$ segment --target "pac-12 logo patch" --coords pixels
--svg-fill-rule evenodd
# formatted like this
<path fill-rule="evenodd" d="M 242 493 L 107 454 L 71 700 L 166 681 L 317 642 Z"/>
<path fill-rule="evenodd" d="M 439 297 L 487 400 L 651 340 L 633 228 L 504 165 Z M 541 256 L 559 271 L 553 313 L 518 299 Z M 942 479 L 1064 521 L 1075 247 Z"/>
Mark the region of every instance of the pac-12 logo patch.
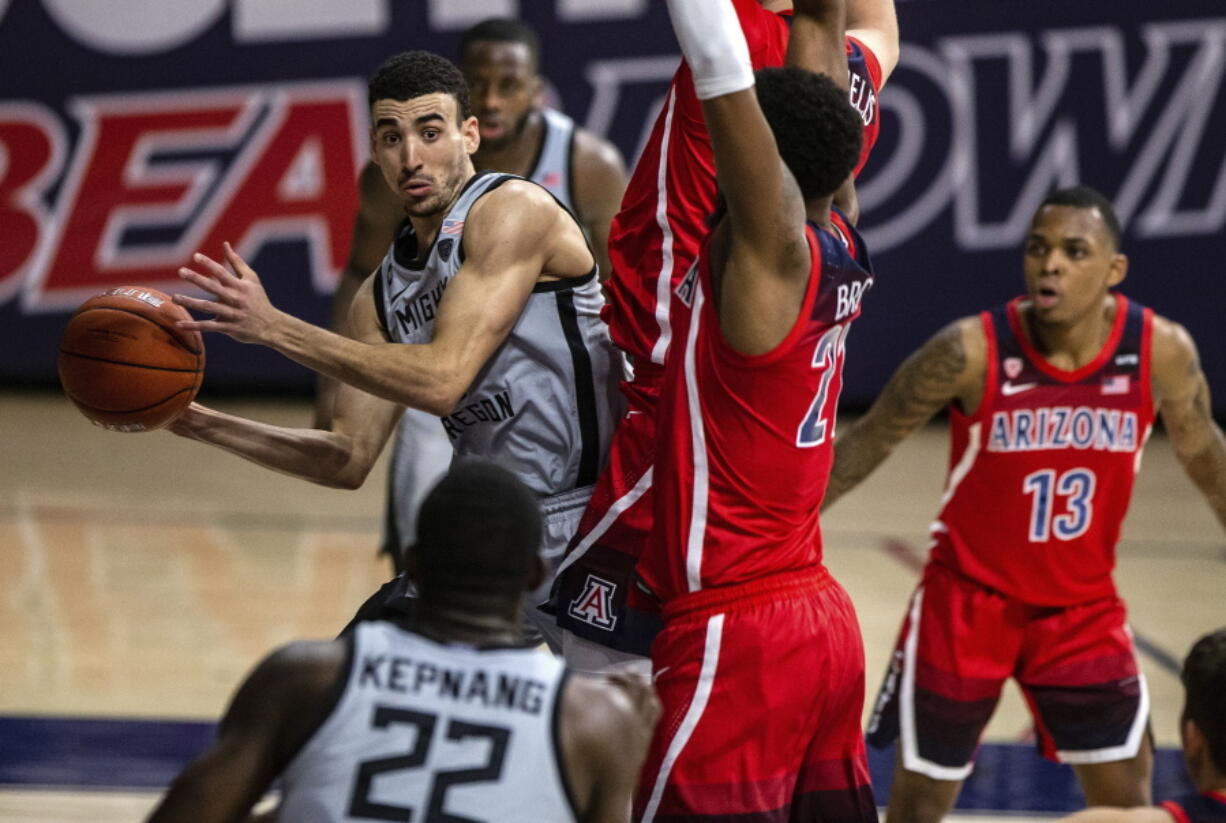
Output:
<path fill-rule="evenodd" d="M 606 631 L 613 631 L 618 618 L 613 611 L 613 599 L 617 586 L 611 582 L 589 574 L 580 595 L 569 604 L 568 613 L 571 617 Z"/>
<path fill-rule="evenodd" d="M 1005 374 L 1010 379 L 1017 377 L 1021 372 L 1023 367 L 1023 363 L 1021 359 L 1017 357 L 1008 357 L 1003 362 Z"/>

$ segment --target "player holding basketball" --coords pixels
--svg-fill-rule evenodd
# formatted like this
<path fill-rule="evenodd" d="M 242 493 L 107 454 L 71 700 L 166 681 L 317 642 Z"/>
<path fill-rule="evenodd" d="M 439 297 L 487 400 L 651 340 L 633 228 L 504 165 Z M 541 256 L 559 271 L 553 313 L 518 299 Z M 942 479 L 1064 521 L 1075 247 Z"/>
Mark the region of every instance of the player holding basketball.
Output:
<path fill-rule="evenodd" d="M 901 366 L 867 414 L 838 439 L 827 505 L 868 475 L 903 438 L 948 404 L 952 431 L 949 473 L 941 511 L 932 527 L 931 557 L 909 609 L 869 730 L 870 741 L 881 746 L 902 735 L 887 818 L 892 822 L 938 820 L 951 808 L 1006 679 L 1013 675 L 1027 695 L 1046 756 L 1072 764 L 1090 805 L 1135 806 L 1149 804 L 1152 742 L 1147 732 L 1148 694 L 1112 576 L 1114 551 L 1145 441 L 1157 410 L 1185 469 L 1226 527 L 1226 441 L 1211 416 L 1208 388 L 1192 340 L 1183 328 L 1113 291 L 1126 275 L 1128 260 L 1120 251 L 1120 230 L 1110 202 L 1095 190 L 1079 187 L 1055 192 L 1036 210 L 1024 248 L 1025 295 L 995 310 L 949 324 Z"/>
<path fill-rule="evenodd" d="M 1181 678 L 1185 689 L 1185 703 L 1181 718 L 1181 735 L 1184 758 L 1197 793 L 1161 802 L 1155 807 L 1115 808 L 1091 808 L 1062 819 L 1061 823 L 1226 823 L 1226 627 L 1202 637 L 1195 643 L 1184 662 Z"/>
<path fill-rule="evenodd" d="M 511 469 L 543 499 L 547 531 L 543 552 L 552 568 L 573 532 L 603 461 L 621 402 L 616 387 L 622 364 L 598 315 L 603 302 L 592 252 L 576 219 L 538 184 L 500 173 L 475 174 L 469 157 L 479 142 L 477 119 L 468 113 L 467 89 L 458 70 L 445 59 L 424 51 L 389 58 L 370 81 L 371 151 L 386 180 L 402 200 L 408 214 L 390 251 L 356 296 L 349 321 L 353 340 L 309 324 L 272 307 L 254 271 L 227 245 L 224 266 L 200 254 L 194 260 L 204 273 L 182 268 L 181 277 L 216 297 L 215 302 L 178 295 L 175 302 L 213 318 L 184 323 L 182 327 L 225 333 L 241 341 L 264 344 L 309 367 L 340 380 L 331 431 L 280 428 L 194 406 L 171 427 L 174 432 L 233 452 L 253 462 L 325 485 L 353 488 L 362 483 L 406 405 L 440 416 L 458 455 L 486 456 Z M 538 621 L 547 633 L 553 622 Z"/>
<path fill-rule="evenodd" d="M 862 241 L 830 202 L 859 157 L 862 124 L 847 100 L 842 1 L 797 2 L 792 40 L 825 57 L 834 78 L 791 68 L 751 72 L 749 53 L 732 5 L 726 0 L 669 0 L 669 9 L 710 133 L 724 207 L 695 265 L 672 294 L 686 309 L 672 312 L 675 338 L 667 359 L 659 403 L 653 540 L 638 565 L 642 580 L 661 604 L 665 625 L 652 647 L 653 677 L 664 709 L 659 733 L 652 742 L 636 802 L 640 820 L 877 820 L 859 720 L 864 691 L 863 649 L 852 603 L 822 565 L 817 512 L 832 456 L 831 428 L 844 354 L 843 340 L 872 278 Z"/>
<path fill-rule="evenodd" d="M 263 660 L 240 687 L 220 724 L 217 742 L 178 777 L 150 820 L 200 822 L 241 820 L 280 774 L 282 795 L 278 819 L 290 821 L 393 820 L 626 821 L 634 782 L 660 707 L 647 682 L 638 677 L 620 677 L 611 683 L 569 675 L 559 660 L 518 643 L 518 604 L 545 572 L 536 551 L 541 539 L 541 515 L 534 495 L 508 471 L 482 461 L 461 461 L 428 495 L 422 507 L 418 539 L 407 558 L 420 592 L 414 612 L 399 623 L 367 622 L 345 639 L 288 644 Z"/>
<path fill-rule="evenodd" d="M 473 111 L 478 120 L 481 141 L 471 158 L 475 169 L 486 169 L 520 175 L 542 185 L 578 217 L 592 244 L 602 277 L 608 277 L 607 240 L 609 225 L 625 186 L 624 163 L 614 145 L 579 127 L 561 111 L 539 107 L 544 81 L 539 72 L 540 48 L 536 32 L 519 20 L 494 18 L 477 23 L 460 37 L 459 67 L 468 84 Z M 446 469 L 453 449 L 436 417 L 410 409 L 397 429 L 389 469 L 388 494 L 382 551 L 395 560 L 414 528 L 413 517 L 422 495 Z M 405 215 L 403 203 L 388 187 L 377 164 L 371 161 L 362 172 L 359 184 L 360 203 L 353 230 L 350 257 L 334 298 L 333 330 L 343 333 L 349 307 L 360 284 L 378 267 Z M 321 377 L 316 426 L 323 429 L 330 419 L 334 381 Z"/>
<path fill-rule="evenodd" d="M 711 144 L 689 66 L 684 61 L 674 76 L 664 104 L 638 162 L 610 234 L 611 279 L 605 284 L 609 294 L 608 320 L 611 336 L 635 364 L 633 380 L 622 385 L 630 408 L 614 434 L 608 467 L 602 474 L 556 582 L 550 605 L 562 629 L 568 663 L 584 670 L 597 670 L 646 655 L 660 624 L 652 604 L 642 599 L 633 582 L 633 569 L 651 531 L 651 463 L 655 452 L 656 410 L 666 353 L 674 337 L 669 296 L 694 261 L 716 205 L 716 180 Z M 848 0 L 846 45 L 849 99 L 863 121 L 864 139 L 855 172 L 862 168 L 880 129 L 876 96 L 898 61 L 898 29 L 892 0 Z M 789 47 L 788 21 L 774 12 L 792 7 L 790 3 L 732 0 L 755 69 L 782 66 Z M 815 66 L 807 66 L 799 49 L 792 54 L 794 65 L 821 69 L 826 58 L 819 48 Z M 854 187 L 846 186 L 838 193 L 854 206 Z"/>

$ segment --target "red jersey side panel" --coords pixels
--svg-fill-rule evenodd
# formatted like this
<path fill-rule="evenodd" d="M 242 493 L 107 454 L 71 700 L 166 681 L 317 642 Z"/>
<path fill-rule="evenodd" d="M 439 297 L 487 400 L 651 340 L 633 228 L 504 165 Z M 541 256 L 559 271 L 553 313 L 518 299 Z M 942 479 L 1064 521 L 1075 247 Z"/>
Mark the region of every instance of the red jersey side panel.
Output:
<path fill-rule="evenodd" d="M 1152 312 L 1116 294 L 1116 316 L 1109 338 L 1095 361 L 1071 373 L 1054 368 L 1034 350 L 1022 331 L 1017 300 L 983 315 L 991 356 L 983 401 L 972 417 L 952 410 L 950 471 L 942 510 L 933 528 L 933 559 L 984 585 L 1034 605 L 1066 606 L 1116 594 L 1112 577 L 1116 544 L 1129 502 L 1141 451 L 1153 424 L 1154 406 L 1150 384 L 1150 335 Z"/>
<path fill-rule="evenodd" d="M 853 171 L 853 176 L 858 177 L 879 137 L 880 127 L 877 98 L 881 85 L 881 68 L 876 56 L 868 46 L 850 35 L 845 39 L 849 71 L 849 101 L 860 117 L 863 124 L 863 137 L 859 159 Z"/>
<path fill-rule="evenodd" d="M 654 491 L 655 524 L 649 550 L 638 568 L 646 584 L 664 601 L 705 588 L 732 585 L 775 573 L 812 567 L 822 561 L 817 509 L 824 494 L 833 454 L 834 416 L 841 385 L 845 334 L 860 312 L 860 298 L 872 284 L 872 273 L 858 236 L 836 216 L 839 236 L 807 226 L 812 263 L 808 291 L 790 333 L 771 353 L 752 357 L 733 350 L 723 339 L 712 295 L 711 276 L 705 254 L 677 289 L 675 299 L 680 301 L 676 344 L 666 366 L 658 420 Z"/>
<path fill-rule="evenodd" d="M 707 232 L 707 220 L 716 203 L 715 167 L 709 138 L 688 65 L 683 62 L 675 75 L 664 104 L 631 177 L 619 211 L 612 222 L 608 244 L 613 276 L 605 283 L 610 297 L 604 315 L 614 342 L 634 359 L 636 368 L 662 364 L 672 337 L 669 294 L 689 269 Z M 881 76 L 879 62 L 868 47 L 851 37 L 846 42 L 849 67 L 849 100 L 864 122 L 864 137 L 855 173 L 859 173 L 876 141 L 880 127 L 877 99 Z M 734 0 L 754 69 L 783 66 L 789 34 L 788 18 L 763 10 L 755 0 Z"/>
<path fill-rule="evenodd" d="M 707 229 L 707 217 L 713 212 L 716 196 L 714 160 L 701 108 L 688 65 L 683 62 L 675 74 L 663 107 L 629 181 L 620 210 L 612 222 L 608 244 L 613 277 L 605 284 L 610 296 L 605 316 L 615 343 L 639 363 L 662 364 L 671 336 L 668 314 L 670 290 L 691 266 Z M 749 49 L 754 69 L 784 65 L 789 29 L 785 19 L 764 9 L 754 0 L 733 0 Z"/>

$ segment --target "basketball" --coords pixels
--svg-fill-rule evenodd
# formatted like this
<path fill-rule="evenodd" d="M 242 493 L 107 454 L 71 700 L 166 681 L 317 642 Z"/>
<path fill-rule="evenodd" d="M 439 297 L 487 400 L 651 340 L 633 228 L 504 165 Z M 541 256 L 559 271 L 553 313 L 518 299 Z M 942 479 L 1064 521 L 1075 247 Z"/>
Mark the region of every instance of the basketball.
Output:
<path fill-rule="evenodd" d="M 175 321 L 192 319 L 186 309 L 174 304 L 166 293 L 143 287 L 116 287 L 90 298 L 75 311 L 61 337 L 58 359 L 59 378 L 67 396 L 91 422 L 109 430 L 125 432 L 151 431 L 168 424 L 191 403 L 201 385 L 204 365 L 203 341 L 199 332 L 179 330 Z"/>

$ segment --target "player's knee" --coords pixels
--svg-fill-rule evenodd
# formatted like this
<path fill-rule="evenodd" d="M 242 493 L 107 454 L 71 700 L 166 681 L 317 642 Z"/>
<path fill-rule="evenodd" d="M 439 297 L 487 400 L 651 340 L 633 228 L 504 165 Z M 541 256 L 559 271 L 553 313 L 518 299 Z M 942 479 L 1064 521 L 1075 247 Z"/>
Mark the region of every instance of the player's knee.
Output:
<path fill-rule="evenodd" d="M 939 823 L 948 813 L 953 805 L 960 787 L 960 782 L 935 780 L 915 772 L 898 769 L 895 774 L 895 784 L 890 794 L 885 823 Z"/>

